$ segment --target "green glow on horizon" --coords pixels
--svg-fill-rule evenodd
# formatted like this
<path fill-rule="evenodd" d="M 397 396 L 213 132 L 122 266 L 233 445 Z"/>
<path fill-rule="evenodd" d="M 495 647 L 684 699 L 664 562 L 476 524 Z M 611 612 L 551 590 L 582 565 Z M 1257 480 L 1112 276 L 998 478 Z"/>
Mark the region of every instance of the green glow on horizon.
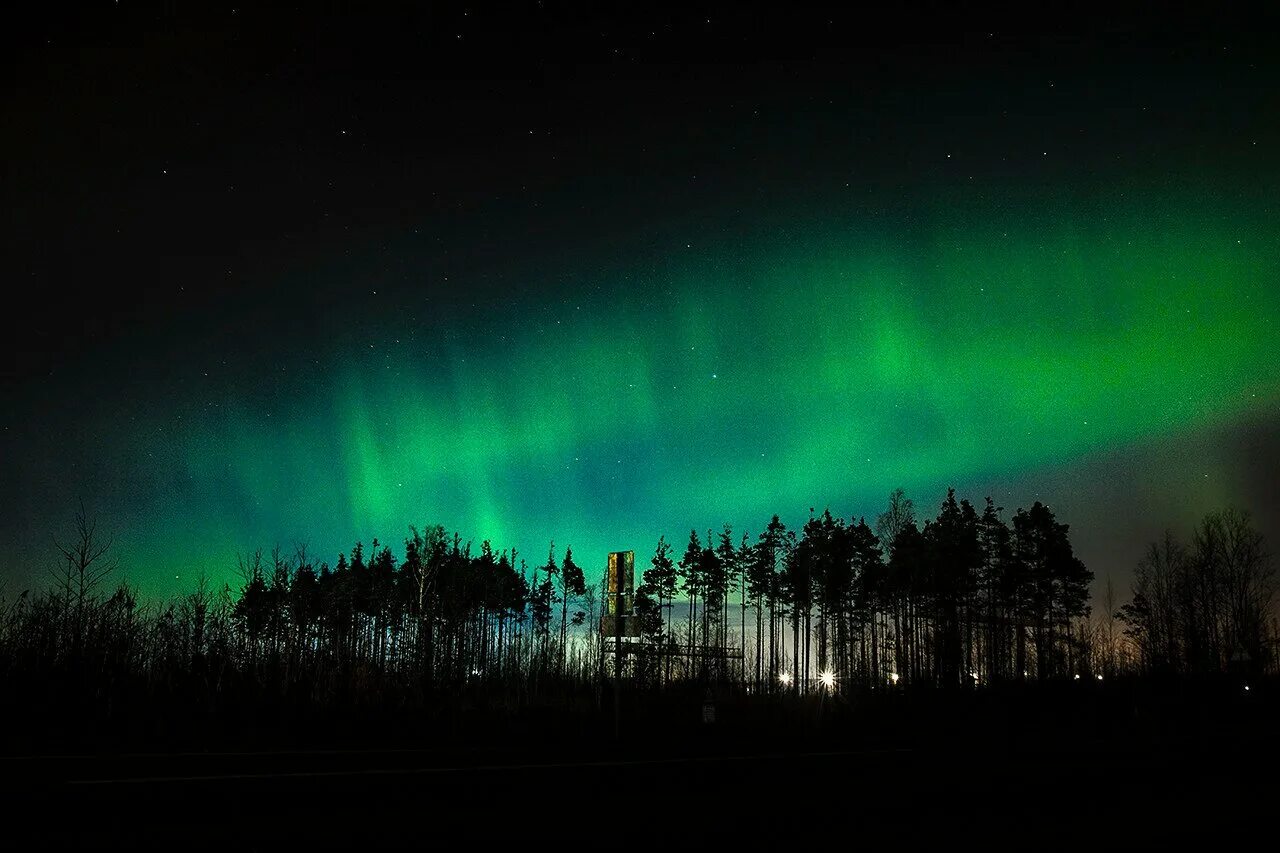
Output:
<path fill-rule="evenodd" d="M 328 383 L 300 389 L 270 417 L 237 405 L 191 428 L 177 452 L 189 491 L 132 528 L 137 578 L 174 574 L 150 564 L 174 529 L 188 530 L 206 553 L 227 553 L 223 576 L 232 578 L 232 552 L 307 537 L 316 556 L 330 561 L 356 539 L 378 536 L 398 549 L 408 524 L 438 523 L 541 562 L 548 539 L 573 546 L 585 566 L 622 544 L 644 554 L 661 533 L 680 542 L 687 529 L 730 522 L 756 531 L 771 512 L 797 515 L 812 505 L 869 514 L 895 485 L 945 484 L 970 474 L 997 475 L 1080 458 L 1098 450 L 1216 425 L 1275 408 L 1279 398 L 1280 255 L 1264 214 L 1203 210 L 1191 199 L 1113 199 L 1103 215 L 1046 210 L 973 213 L 948 207 L 908 236 L 833 226 L 797 239 L 708 246 L 669 261 L 669 271 L 601 280 L 602 296 L 567 293 L 549 313 L 532 301 L 466 320 L 468 332 L 448 350 L 414 343 L 337 354 Z"/>

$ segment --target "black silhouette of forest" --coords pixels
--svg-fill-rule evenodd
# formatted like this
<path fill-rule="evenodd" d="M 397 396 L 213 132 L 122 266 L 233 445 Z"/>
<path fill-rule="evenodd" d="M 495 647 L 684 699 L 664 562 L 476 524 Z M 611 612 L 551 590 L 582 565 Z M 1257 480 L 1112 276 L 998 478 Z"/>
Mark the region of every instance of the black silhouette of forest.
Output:
<path fill-rule="evenodd" d="M 263 744 L 534 742 L 557 732 L 576 739 L 741 738 L 757 743 L 814 736 L 877 744 L 983 737 L 1005 743 L 1026 737 L 1159 738 L 1212 731 L 1226 737 L 1270 701 L 1276 667 L 1275 575 L 1264 542 L 1245 512 L 1231 509 L 1207 515 L 1184 542 L 1170 533 L 1136 558 L 1128 604 L 1108 583 L 1090 606 L 1094 574 L 1074 555 L 1068 528 L 1041 502 L 1009 514 L 989 499 L 979 508 L 949 491 L 933 518 L 925 518 L 899 489 L 873 522 L 813 512 L 799 530 L 771 517 L 759 532 L 693 529 L 684 545 L 661 537 L 651 552 L 637 552 L 634 608 L 641 636 L 626 643 L 619 674 L 615 642 L 598 630 L 607 602 L 603 567 L 578 565 L 570 546 L 535 556 L 436 527 L 411 528 L 401 543 L 358 542 L 330 563 L 301 546 L 240 556 L 238 584 L 213 585 L 202 578 L 185 596 L 146 602 L 121 576 L 109 537 L 81 507 L 68 534 L 58 534 L 53 583 L 0 601 L 0 693 L 9 752 Z"/>

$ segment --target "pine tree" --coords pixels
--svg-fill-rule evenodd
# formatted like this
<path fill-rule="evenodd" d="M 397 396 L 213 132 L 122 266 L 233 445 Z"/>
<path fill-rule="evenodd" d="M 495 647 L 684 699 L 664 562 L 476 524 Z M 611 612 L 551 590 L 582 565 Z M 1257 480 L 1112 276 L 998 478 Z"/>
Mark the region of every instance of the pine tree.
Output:
<path fill-rule="evenodd" d="M 764 632 L 761 619 L 764 608 L 768 609 L 769 619 L 768 636 L 769 642 L 767 671 L 770 691 L 776 688 L 778 681 L 778 671 L 776 654 L 775 619 L 780 590 L 779 564 L 784 561 L 788 549 L 789 531 L 775 514 L 760 535 L 754 550 L 754 558 L 751 562 L 747 588 L 756 601 L 757 623 L 757 682 L 762 677 L 764 668 L 762 657 Z"/>
<path fill-rule="evenodd" d="M 882 616 L 889 597 L 887 569 L 884 563 L 879 540 L 863 518 L 857 524 L 849 527 L 847 533 L 850 558 L 853 565 L 852 580 L 855 590 L 855 600 L 860 619 L 870 633 L 870 645 L 867 675 L 870 684 L 879 688 L 884 682 L 884 648 Z"/>
<path fill-rule="evenodd" d="M 645 570 L 642 578 L 643 584 L 651 590 L 659 609 L 659 619 L 663 619 L 661 609 L 665 608 L 666 639 L 663 643 L 659 653 L 659 665 L 664 683 L 670 679 L 670 657 L 667 647 L 673 644 L 671 617 L 674 596 L 677 590 L 677 574 L 675 566 L 670 557 L 670 546 L 661 535 L 651 561 L 651 568 Z"/>
<path fill-rule="evenodd" d="M 562 675 L 566 664 L 568 652 L 567 639 L 567 616 L 570 602 L 579 598 L 585 593 L 585 578 L 581 569 L 573 562 L 571 545 L 566 550 L 560 569 L 561 601 L 562 605 L 560 642 L 562 655 L 561 660 L 561 669 Z M 581 624 L 582 619 L 580 614 L 575 613 L 575 625 Z"/>
<path fill-rule="evenodd" d="M 1011 636 L 1008 630 L 1009 615 L 1012 608 L 1012 568 L 1011 532 L 999 516 L 1002 511 L 988 496 L 979 525 L 979 538 L 981 553 L 981 566 L 979 572 L 979 582 L 985 622 L 984 645 L 987 682 L 995 682 L 1009 677 L 1012 657 L 1008 650 Z"/>
<path fill-rule="evenodd" d="M 688 603 L 688 648 L 689 660 L 692 664 L 697 644 L 697 623 L 696 619 L 698 598 L 703 586 L 702 571 L 702 546 L 695 529 L 691 531 L 690 537 L 685 553 L 679 562 L 679 577 L 681 581 L 681 590 L 686 594 Z"/>

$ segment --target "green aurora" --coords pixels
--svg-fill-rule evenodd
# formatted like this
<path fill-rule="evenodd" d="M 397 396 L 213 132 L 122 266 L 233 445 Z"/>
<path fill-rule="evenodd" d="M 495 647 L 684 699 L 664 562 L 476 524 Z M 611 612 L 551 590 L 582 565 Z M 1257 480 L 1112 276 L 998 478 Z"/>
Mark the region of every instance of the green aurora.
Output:
<path fill-rule="evenodd" d="M 121 572 L 149 598 L 189 592 L 199 572 L 238 588 L 237 554 L 305 543 L 317 561 L 377 538 L 399 551 L 410 526 L 439 525 L 542 565 L 551 539 L 596 578 L 609 550 L 633 548 L 642 567 L 662 534 L 682 549 L 690 528 L 758 532 L 774 512 L 794 528 L 813 509 L 872 519 L 894 487 L 906 488 L 922 517 L 933 516 L 949 485 L 977 504 L 989 494 L 1007 513 L 1042 499 L 1070 526 L 1077 554 L 1122 596 L 1144 543 L 1231 503 L 1251 510 L 1273 549 L 1280 536 L 1280 233 L 1280 74 L 1268 16 L 1191 14 L 1192 22 L 1062 17 L 1062 32 L 934 10 L 901 28 L 878 26 L 863 8 L 807 13 L 737 9 L 658 20 L 650 9 L 554 15 L 540 3 L 489 12 L 428 6 L 401 20 L 331 14 L 210 14 L 107 4 L 88 17 L 51 10 L 38 26 L 15 29 L 13 85 L 4 111 L 4 269 L 12 296 L 0 401 L 0 599 L 45 583 L 80 499 L 113 538 Z"/>
<path fill-rule="evenodd" d="M 188 588 L 197 572 L 235 584 L 235 554 L 305 541 L 313 554 L 331 561 L 358 538 L 398 544 L 410 524 L 439 524 L 541 563 L 549 540 L 572 545 L 581 565 L 598 567 L 610 549 L 634 548 L 643 564 L 660 534 L 681 543 L 691 526 L 758 530 L 772 512 L 798 523 L 811 505 L 846 515 L 874 515 L 889 490 L 902 484 L 928 514 L 948 484 L 998 481 L 1091 458 L 1091 454 L 1273 415 L 1280 397 L 1276 318 L 1280 313 L 1280 254 L 1264 208 L 1170 192 L 1116 190 L 1080 205 L 1041 200 L 1015 206 L 948 198 L 906 225 L 850 216 L 845 222 L 679 245 L 629 266 L 585 265 L 557 300 L 477 306 L 461 334 L 434 334 L 426 322 L 387 322 L 384 333 L 313 360 L 311 374 L 285 363 L 252 394 L 185 389 L 177 406 L 134 409 L 98 424 L 84 451 L 114 453 L 90 495 L 118 536 L 121 566 L 146 591 L 165 594 Z M 1219 500 L 1209 475 L 1191 503 Z M 1030 494 L 996 495 L 1009 508 L 1032 501 Z"/>

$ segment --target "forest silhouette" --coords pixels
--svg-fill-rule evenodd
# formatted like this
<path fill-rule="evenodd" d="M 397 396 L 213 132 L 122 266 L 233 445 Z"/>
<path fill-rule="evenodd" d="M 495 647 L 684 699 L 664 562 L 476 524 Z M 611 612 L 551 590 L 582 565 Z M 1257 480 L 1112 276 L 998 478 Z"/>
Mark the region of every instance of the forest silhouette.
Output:
<path fill-rule="evenodd" d="M 850 720 L 961 695 L 1095 703 L 1097 691 L 1182 679 L 1253 690 L 1276 671 L 1275 575 L 1264 542 L 1245 512 L 1231 509 L 1206 515 L 1184 546 L 1170 532 L 1137 561 L 1130 603 L 1118 607 L 1110 582 L 1091 608 L 1092 572 L 1074 555 L 1067 526 L 1039 501 L 1006 518 L 989 497 L 981 510 L 949 490 L 935 517 L 923 520 L 900 488 L 873 523 L 813 512 L 799 530 L 788 529 L 775 514 L 756 536 L 730 528 L 691 532 L 681 555 L 661 536 L 651 556 L 639 554 L 633 608 L 640 629 L 618 655 L 599 627 L 609 599 L 602 572 L 577 565 L 571 546 L 532 563 L 518 550 L 473 543 L 440 527 L 410 528 L 401 552 L 375 538 L 329 562 L 316 560 L 305 546 L 239 557 L 239 587 L 199 580 L 194 590 L 168 602 L 144 601 L 118 574 L 109 540 L 81 506 L 69 540 L 56 538 L 58 566 L 50 588 L 0 600 L 0 653 L 5 731 L 13 750 L 280 737 L 355 737 L 370 724 L 389 736 L 450 737 L 466 729 L 475 737 L 551 719 L 607 733 L 607 712 L 625 691 L 629 724 L 696 730 L 694 709 L 716 702 L 745 720 L 813 720 L 815 712 Z"/>

